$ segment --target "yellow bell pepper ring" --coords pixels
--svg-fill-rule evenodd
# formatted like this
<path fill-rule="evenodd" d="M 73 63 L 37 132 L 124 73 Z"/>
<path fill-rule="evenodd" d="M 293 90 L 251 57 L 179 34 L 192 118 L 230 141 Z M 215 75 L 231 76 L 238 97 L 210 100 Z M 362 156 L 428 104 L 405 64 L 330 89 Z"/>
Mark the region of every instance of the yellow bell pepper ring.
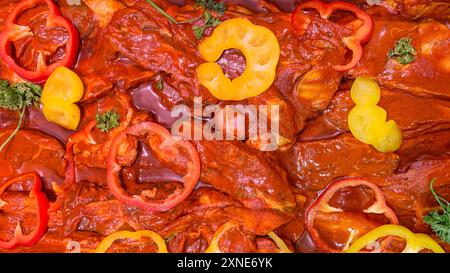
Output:
<path fill-rule="evenodd" d="M 157 233 L 153 231 L 149 230 L 142 230 L 134 232 L 128 231 L 122 231 L 116 232 L 110 235 L 103 239 L 101 243 L 96 247 L 95 253 L 105 253 L 111 246 L 116 240 L 125 239 L 133 239 L 137 240 L 143 237 L 151 238 L 156 245 L 158 249 L 158 253 L 168 253 L 168 251 L 164 239 Z"/>
<path fill-rule="evenodd" d="M 369 78 L 358 77 L 354 82 L 350 91 L 350 94 L 355 106 L 348 114 L 348 126 L 353 136 L 363 143 L 370 144 L 380 152 L 392 152 L 398 149 L 402 142 L 402 135 L 401 131 L 393 119 L 386 122 L 387 114 L 384 109 L 377 105 L 380 100 L 380 89 L 376 81 Z"/>
<path fill-rule="evenodd" d="M 224 234 L 231 229 L 236 228 L 240 225 L 232 220 L 230 220 L 219 227 L 214 234 L 209 246 L 208 247 L 205 251 L 205 253 L 222 253 L 222 252 L 219 246 L 219 241 Z M 291 253 L 291 252 L 287 246 L 281 238 L 272 231 L 267 234 L 271 239 L 275 242 L 279 249 L 279 253 Z"/>
<path fill-rule="evenodd" d="M 80 110 L 78 106 L 74 104 L 63 104 L 64 107 L 62 107 L 61 101 L 57 100 L 56 101 L 52 100 L 48 100 L 45 104 L 43 102 L 43 113 L 47 120 L 57 124 L 65 128 L 72 130 L 76 129 L 80 120 L 81 115 Z"/>
<path fill-rule="evenodd" d="M 354 82 L 352 86 L 350 91 L 351 97 L 353 101 L 356 105 L 377 105 L 380 100 L 380 88 L 377 83 L 373 80 L 369 78 L 361 77 L 357 77 Z"/>
<path fill-rule="evenodd" d="M 238 224 L 233 221 L 228 221 L 219 227 L 215 232 L 209 246 L 208 247 L 205 251 L 205 253 L 222 253 L 219 246 L 219 241 L 222 236 L 229 230 L 238 226 Z"/>
<path fill-rule="evenodd" d="M 343 252 L 350 253 L 356 253 L 360 251 L 365 247 L 375 242 L 381 238 L 388 236 L 396 236 L 405 239 L 406 245 L 402 252 L 403 253 L 417 253 L 422 250 L 427 249 L 431 250 L 436 253 L 445 253 L 444 249 L 428 235 L 420 233 L 414 233 L 405 227 L 398 225 L 389 224 L 380 226 L 372 230 L 356 240 L 349 248 Z"/>
<path fill-rule="evenodd" d="M 392 152 L 398 149 L 402 141 L 402 136 L 401 132 L 394 120 L 389 120 L 389 121 L 381 125 L 379 130 L 375 132 L 375 136 L 372 145 L 379 151 L 388 152 Z"/>
<path fill-rule="evenodd" d="M 292 253 L 292 251 L 290 250 L 282 239 L 272 231 L 273 232 L 269 232 L 267 235 L 275 242 L 279 249 L 279 253 Z"/>
<path fill-rule="evenodd" d="M 203 40 L 199 46 L 199 54 L 208 62 L 199 65 L 197 68 L 197 77 L 200 83 L 210 91 L 212 95 L 221 100 L 230 100 L 237 101 L 260 95 L 272 85 L 276 75 L 276 68 L 279 60 L 280 50 L 278 41 L 274 33 L 265 27 L 256 25 L 244 18 L 235 18 L 223 22 L 214 30 L 211 36 Z M 225 50 L 233 48 L 241 50 L 246 59 L 246 67 L 243 73 L 238 77 L 234 79 L 230 79 L 226 77 L 221 68 L 216 62 Z"/>
<path fill-rule="evenodd" d="M 364 143 L 369 144 L 373 144 L 375 136 L 374 132 L 376 132 L 385 122 L 387 115 L 386 111 L 382 108 L 376 105 L 357 105 L 348 113 L 348 124 L 351 132 L 355 138 Z"/>
<path fill-rule="evenodd" d="M 82 81 L 76 73 L 65 67 L 60 66 L 54 70 L 46 82 L 44 86 L 41 98 L 42 109 L 45 117 L 48 121 L 53 122 L 65 128 L 72 130 L 76 129 L 80 120 L 80 109 L 75 103 L 83 97 L 84 87 Z"/>

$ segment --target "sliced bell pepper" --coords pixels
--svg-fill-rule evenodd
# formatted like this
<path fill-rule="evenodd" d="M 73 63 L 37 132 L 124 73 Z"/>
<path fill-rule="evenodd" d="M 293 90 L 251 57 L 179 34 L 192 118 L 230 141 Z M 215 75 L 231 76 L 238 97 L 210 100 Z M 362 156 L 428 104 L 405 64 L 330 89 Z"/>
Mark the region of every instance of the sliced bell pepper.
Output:
<path fill-rule="evenodd" d="M 126 231 L 119 231 L 112 234 L 103 239 L 101 243 L 97 247 L 95 251 L 97 253 L 105 253 L 112 245 L 116 240 L 127 239 L 133 239 L 138 240 L 144 237 L 151 238 L 156 245 L 158 249 L 158 253 L 168 253 L 168 251 L 164 239 L 157 233 L 153 231 L 149 230 L 142 230 L 134 232 Z"/>
<path fill-rule="evenodd" d="M 41 99 L 43 114 L 48 121 L 53 122 L 65 128 L 72 130 L 76 129 L 80 120 L 80 108 L 74 103 L 81 99 L 83 95 L 84 89 L 83 83 L 76 73 L 65 67 L 61 66 L 56 68 L 45 83 L 42 94 Z"/>
<path fill-rule="evenodd" d="M 362 44 L 366 43 L 370 38 L 373 30 L 373 21 L 370 15 L 360 9 L 356 6 L 352 4 L 344 2 L 337 2 L 325 3 L 321 1 L 306 1 L 308 2 L 303 2 L 298 5 L 292 15 L 292 23 L 295 30 L 298 34 L 303 34 L 306 30 L 311 21 L 311 19 L 304 11 L 308 9 L 315 9 L 323 19 L 327 19 L 336 11 L 340 10 L 349 12 L 356 16 L 356 18 L 362 21 L 362 25 L 357 28 L 352 36 L 342 37 L 342 42 L 352 53 L 352 58 L 346 65 L 334 65 L 333 68 L 338 71 L 346 71 L 354 68 L 361 58 L 363 53 Z"/>
<path fill-rule="evenodd" d="M 287 246 L 283 240 L 277 235 L 276 234 L 276 233 L 272 231 L 267 234 L 277 245 L 279 249 L 279 253 L 292 253 L 292 252 Z"/>
<path fill-rule="evenodd" d="M 391 152 L 397 150 L 400 146 L 402 142 L 402 135 L 401 131 L 393 119 L 386 122 L 387 113 L 384 109 L 377 105 L 380 99 L 380 89 L 377 83 L 372 79 L 363 77 L 359 77 L 355 79 L 350 92 L 352 99 L 356 106 L 352 109 L 348 115 L 348 125 L 353 136 L 363 143 L 370 144 L 381 152 Z"/>
<path fill-rule="evenodd" d="M 417 253 L 422 250 L 427 249 L 431 250 L 436 253 L 445 253 L 444 249 L 428 235 L 420 233 L 414 233 L 405 227 L 398 225 L 390 225 L 386 225 L 380 226 L 367 233 L 353 242 L 349 248 L 343 251 L 349 253 L 354 253 L 359 252 L 366 247 L 371 244 L 384 237 L 389 236 L 396 236 L 402 238 L 406 240 L 406 245 L 401 253 Z"/>
<path fill-rule="evenodd" d="M 268 29 L 262 26 L 255 25 L 245 18 L 235 18 L 223 22 L 214 30 L 211 36 L 203 40 L 199 46 L 199 53 L 207 62 L 198 66 L 197 71 L 197 77 L 202 85 L 208 89 L 212 95 L 221 100 L 230 100 L 237 101 L 252 97 L 258 96 L 269 88 L 272 84 L 275 78 L 277 65 L 279 60 L 280 50 L 278 41 L 274 33 Z M 246 67 L 243 73 L 238 77 L 231 80 L 225 76 L 220 66 L 215 61 L 219 59 L 223 51 L 231 48 L 240 49 L 246 59 Z"/>
<path fill-rule="evenodd" d="M 117 134 L 110 145 L 107 161 L 107 181 L 110 192 L 119 200 L 123 203 L 141 208 L 150 211 L 166 211 L 183 201 L 193 190 L 200 176 L 200 160 L 198 152 L 191 142 L 174 137 L 170 133 L 167 129 L 155 123 L 149 122 L 143 122 L 132 126 Z M 150 147 L 157 149 L 161 156 L 177 161 L 182 161 L 188 172 L 183 176 L 183 189 L 178 189 L 162 200 L 153 200 L 149 198 L 143 192 L 138 195 L 131 195 L 121 186 L 120 173 L 122 168 L 118 161 L 117 157 L 122 143 L 126 140 L 128 136 L 133 136 L 145 139 Z M 187 156 L 189 160 L 184 162 Z"/>
<path fill-rule="evenodd" d="M 9 241 L 0 241 L 0 248 L 11 249 L 20 246 L 31 246 L 38 242 L 46 232 L 48 224 L 49 218 L 48 212 L 49 204 L 47 197 L 42 191 L 42 183 L 40 177 L 36 173 L 33 172 L 20 175 L 7 181 L 0 186 L 0 198 L 7 190 L 10 186 L 16 183 L 27 181 L 27 177 L 32 179 L 32 186 L 29 192 L 29 197 L 35 200 L 37 210 L 36 213 L 36 218 L 35 227 L 31 233 L 23 234 L 21 223 L 18 222 L 13 238 Z M 6 205 L 6 202 L 0 199 L 0 208 Z"/>
<path fill-rule="evenodd" d="M 214 234 L 209 246 L 208 247 L 205 251 L 205 253 L 222 253 L 222 252 L 219 246 L 219 241 L 224 234 L 231 229 L 239 226 L 239 224 L 232 220 L 230 220 L 219 227 Z M 281 238 L 272 231 L 267 234 L 270 238 L 274 240 L 279 249 L 279 253 L 291 253 L 291 252 L 287 246 Z"/>
<path fill-rule="evenodd" d="M 71 67 L 75 64 L 77 57 L 79 45 L 79 36 L 77 30 L 71 22 L 63 17 L 57 5 L 51 0 L 21 0 L 13 8 L 6 19 L 3 31 L 0 35 L 0 56 L 5 63 L 16 73 L 21 77 L 27 80 L 38 83 L 45 81 L 56 68 L 60 66 Z M 15 24 L 22 13 L 40 4 L 46 4 L 48 8 L 48 15 L 46 25 L 47 28 L 62 28 L 66 30 L 68 35 L 68 39 L 65 48 L 65 54 L 60 60 L 48 65 L 46 61 L 44 52 L 37 52 L 38 56 L 37 66 L 35 71 L 29 70 L 17 63 L 13 54 L 12 46 L 12 42 L 17 41 L 26 37 L 34 35 L 30 27 Z"/>
<path fill-rule="evenodd" d="M 362 179 L 352 179 L 337 180 L 328 185 L 321 193 L 314 203 L 311 204 L 306 211 L 306 223 L 307 229 L 317 247 L 323 251 L 328 252 L 339 252 L 342 250 L 330 246 L 330 244 L 324 241 L 315 225 L 316 219 L 317 218 L 322 215 L 330 215 L 336 213 L 344 213 L 344 209 L 337 208 L 330 205 L 329 203 L 338 191 L 346 188 L 363 186 L 372 190 L 374 194 L 375 200 L 373 204 L 361 212 L 368 214 L 382 214 L 388 219 L 390 223 L 397 224 L 398 220 L 393 210 L 387 206 L 382 191 L 374 184 Z M 356 221 L 350 221 L 349 228 L 348 227 L 349 235 L 346 246 L 347 245 L 356 238 L 362 235 L 361 233 L 365 232 L 367 228 L 363 226 L 370 222 Z M 336 217 L 331 220 L 338 221 L 341 226 L 344 220 Z"/>
<path fill-rule="evenodd" d="M 205 253 L 222 253 L 222 252 L 219 246 L 219 241 L 224 234 L 230 229 L 238 227 L 238 223 L 234 222 L 235 221 L 230 220 L 219 227 L 215 232 L 209 246 L 208 247 L 205 251 Z"/>

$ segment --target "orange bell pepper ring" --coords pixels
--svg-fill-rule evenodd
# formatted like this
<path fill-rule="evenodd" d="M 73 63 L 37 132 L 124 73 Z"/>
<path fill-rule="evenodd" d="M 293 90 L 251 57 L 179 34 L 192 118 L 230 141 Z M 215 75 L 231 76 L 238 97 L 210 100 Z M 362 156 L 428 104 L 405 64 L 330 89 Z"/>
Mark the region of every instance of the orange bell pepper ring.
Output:
<path fill-rule="evenodd" d="M 272 84 L 276 75 L 276 68 L 279 60 L 280 50 L 278 41 L 274 33 L 265 27 L 256 25 L 252 23 L 247 19 L 241 18 L 235 18 L 223 22 L 214 30 L 211 36 L 203 40 L 199 46 L 199 53 L 207 62 L 198 66 L 197 71 L 197 77 L 201 85 L 207 88 L 213 96 L 221 100 L 228 100 L 237 101 L 252 97 L 258 96 L 269 88 Z M 234 79 L 230 79 L 225 76 L 220 66 L 216 62 L 224 51 L 231 48 L 238 49 L 242 52 L 246 59 L 246 67 L 243 73 L 238 77 Z"/>

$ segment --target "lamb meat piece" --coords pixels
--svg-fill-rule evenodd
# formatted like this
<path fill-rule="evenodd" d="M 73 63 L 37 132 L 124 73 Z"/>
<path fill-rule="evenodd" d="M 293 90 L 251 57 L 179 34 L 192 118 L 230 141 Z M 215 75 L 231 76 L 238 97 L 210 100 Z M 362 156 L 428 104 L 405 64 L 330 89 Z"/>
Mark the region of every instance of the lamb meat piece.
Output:
<path fill-rule="evenodd" d="M 406 171 L 415 161 L 429 159 L 438 158 L 446 155 L 450 155 L 450 130 L 445 130 L 423 135 L 418 137 L 411 139 L 406 140 L 402 145 L 399 150 L 396 151 L 400 158 L 400 161 L 396 172 L 400 173 Z"/>
<path fill-rule="evenodd" d="M 365 45 L 363 57 L 355 68 L 349 71 L 349 77 L 365 76 L 376 77 L 378 82 L 385 87 L 391 89 L 396 89 L 419 96 L 450 98 L 450 29 L 443 24 L 433 20 L 421 22 L 418 25 L 416 21 L 409 21 L 396 17 L 374 17 L 374 32 L 369 42 Z M 389 49 L 394 49 L 397 41 L 401 38 L 412 38 L 412 44 L 417 52 L 416 60 L 406 65 L 401 65 L 393 58 L 387 58 Z"/>
<path fill-rule="evenodd" d="M 450 197 L 450 174 L 448 171 L 450 168 L 450 157 L 444 156 L 439 158 L 417 161 L 413 163 L 407 172 L 388 176 L 381 179 L 374 180 L 373 182 L 380 186 L 386 198 L 387 203 L 396 213 L 399 219 L 400 223 L 416 232 L 423 232 L 430 233 L 429 226 L 422 221 L 422 217 L 429 211 L 438 207 L 430 191 L 429 186 L 431 179 L 435 178 L 436 180 L 434 187 L 437 193 L 448 201 Z"/>
<path fill-rule="evenodd" d="M 32 130 L 20 130 L 8 144 L 4 147 L 0 157 L 0 181 L 5 181 L 20 174 L 28 172 L 37 172 L 43 180 L 45 187 L 49 192 L 53 192 L 53 184 L 59 185 L 62 184 L 66 167 L 66 163 L 63 159 L 65 153 L 62 145 L 57 140 L 38 131 Z M 0 143 L 3 143 L 13 130 L 9 129 L 0 131 Z"/>
<path fill-rule="evenodd" d="M 394 0 L 382 0 L 381 5 L 385 7 L 391 11 L 399 15 L 407 16 L 413 19 L 422 18 L 427 19 L 431 18 L 445 21 L 450 19 L 450 3 L 445 0 Z"/>
<path fill-rule="evenodd" d="M 250 148 L 243 143 L 238 141 L 194 141 L 200 155 L 202 171 L 200 180 L 232 196 L 249 208 L 259 209 L 264 208 L 271 208 L 291 213 L 296 205 L 293 192 L 282 170 L 270 162 L 261 151 Z"/>
<path fill-rule="evenodd" d="M 278 159 L 280 163 L 286 170 L 292 182 L 295 186 L 303 191 L 319 191 L 334 180 L 343 177 L 361 177 L 369 179 L 373 177 L 385 177 L 393 174 L 399 162 L 399 156 L 393 153 L 383 153 L 379 152 L 369 145 L 363 143 L 354 138 L 351 134 L 344 134 L 332 139 L 305 142 L 297 141 L 290 150 L 278 151 Z"/>

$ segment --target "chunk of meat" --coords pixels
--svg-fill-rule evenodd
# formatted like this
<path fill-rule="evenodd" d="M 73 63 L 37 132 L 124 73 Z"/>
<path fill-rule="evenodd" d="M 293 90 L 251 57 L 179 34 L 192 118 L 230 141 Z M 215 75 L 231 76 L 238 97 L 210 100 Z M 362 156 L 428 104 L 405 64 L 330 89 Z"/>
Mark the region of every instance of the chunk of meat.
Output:
<path fill-rule="evenodd" d="M 241 204 L 229 196 L 211 187 L 200 187 L 192 192 L 187 199 L 168 212 L 144 213 L 139 208 L 127 208 L 127 215 L 132 221 L 136 229 L 147 229 L 161 231 L 166 228 L 168 224 L 174 221 L 183 215 L 188 215 L 192 213 L 198 213 L 212 209 L 218 209 L 232 206 L 241 207 Z"/>
<path fill-rule="evenodd" d="M 117 0 L 83 0 L 84 3 L 94 12 L 96 17 L 99 22 L 100 26 L 103 27 L 108 23 L 112 20 L 111 19 L 115 12 L 126 7 L 123 3 Z"/>
<path fill-rule="evenodd" d="M 71 21 L 76 28 L 79 34 L 79 36 L 82 42 L 87 38 L 93 36 L 98 30 L 98 25 L 96 20 L 94 20 L 95 15 L 93 11 L 90 9 L 80 0 L 80 5 L 68 5 L 66 0 L 59 3 L 60 10 L 64 17 Z"/>
<path fill-rule="evenodd" d="M 377 16 L 374 20 L 374 31 L 372 37 L 369 42 L 365 45 L 363 57 L 357 66 L 349 72 L 350 77 L 363 76 L 376 77 L 378 82 L 387 88 L 401 90 L 415 95 L 424 96 L 436 96 L 446 98 L 450 98 L 450 30 L 447 26 L 435 21 L 425 21 L 418 24 L 414 21 L 407 21 L 394 17 L 389 18 L 383 17 L 379 18 Z M 406 65 L 402 65 L 392 58 L 388 59 L 387 56 L 389 49 L 394 49 L 396 41 L 405 37 L 411 37 L 413 45 L 417 53 L 416 60 Z"/>
<path fill-rule="evenodd" d="M 416 138 L 405 140 L 399 150 L 395 152 L 400 156 L 400 161 L 396 172 L 403 172 L 410 167 L 411 164 L 418 160 L 422 160 L 436 158 L 447 155 L 450 155 L 450 130 L 446 130 L 444 131 L 440 131 L 433 133 L 422 135 Z"/>
<path fill-rule="evenodd" d="M 43 180 L 47 189 L 53 191 L 52 183 L 60 184 L 62 183 L 66 167 L 64 159 L 64 149 L 60 143 L 55 139 L 37 131 L 31 130 L 20 130 L 14 137 L 5 147 L 0 154 L 0 181 L 4 181 L 9 178 L 16 176 L 20 174 L 33 171 L 38 173 Z M 13 130 L 7 130 L 0 131 L 0 143 L 3 143 Z"/>
<path fill-rule="evenodd" d="M 16 127 L 19 120 L 19 113 L 16 111 L 11 111 L 1 108 L 0 111 L 0 129 L 13 129 Z"/>
<path fill-rule="evenodd" d="M 196 141 L 195 144 L 200 156 L 202 168 L 201 177 L 201 181 L 207 183 L 237 199 L 247 207 L 256 209 L 265 208 L 271 208 L 287 212 L 291 211 L 296 206 L 292 190 L 282 171 L 267 160 L 262 153 L 257 150 L 247 147 L 244 143 L 237 141 Z"/>
<path fill-rule="evenodd" d="M 430 232 L 429 228 L 422 220 L 423 215 L 433 208 L 437 208 L 437 204 L 434 199 L 429 189 L 429 184 L 432 178 L 436 178 L 435 188 L 438 194 L 449 201 L 450 195 L 450 188 L 449 184 L 450 178 L 450 174 L 448 171 L 450 168 L 450 159 L 448 156 L 437 159 L 418 161 L 413 164 L 407 172 L 400 174 L 391 175 L 375 181 L 382 189 L 385 195 L 388 204 L 396 213 L 401 224 L 411 229 L 416 232 Z"/>
<path fill-rule="evenodd" d="M 291 149 L 279 152 L 278 157 L 280 162 L 286 169 L 295 186 L 302 190 L 315 191 L 319 191 L 334 180 L 338 178 L 350 176 L 357 177 L 363 177 L 369 180 L 373 177 L 385 177 L 394 173 L 399 161 L 399 157 L 393 153 L 383 153 L 379 152 L 369 145 L 362 143 L 349 134 L 345 134 L 332 139 L 307 142 L 297 141 Z"/>
<path fill-rule="evenodd" d="M 420 18 L 430 18 L 443 20 L 450 19 L 450 3 L 445 0 L 393 0 L 382 0 L 382 5 L 400 15 L 405 15 L 415 19 Z"/>
<path fill-rule="evenodd" d="M 137 66 L 134 62 L 117 52 L 108 41 L 103 37 L 104 29 L 99 34 L 82 42 L 79 54 L 79 60 L 75 67 L 75 71 L 80 77 L 85 85 L 85 89 L 82 101 L 89 101 L 95 98 L 100 97 L 106 93 L 111 92 L 115 89 L 124 90 L 137 86 L 143 82 L 151 80 L 155 75 L 154 71 L 149 71 Z"/>

